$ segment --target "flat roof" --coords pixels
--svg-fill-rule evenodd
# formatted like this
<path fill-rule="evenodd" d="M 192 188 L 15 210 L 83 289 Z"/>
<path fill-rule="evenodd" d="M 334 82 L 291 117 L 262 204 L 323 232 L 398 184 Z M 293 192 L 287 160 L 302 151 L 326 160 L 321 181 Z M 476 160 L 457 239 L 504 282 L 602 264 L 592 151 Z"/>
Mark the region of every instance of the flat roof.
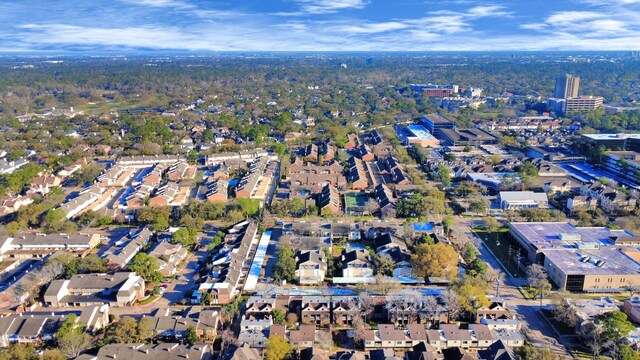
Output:
<path fill-rule="evenodd" d="M 538 193 L 531 191 L 501 191 L 499 194 L 501 200 L 506 201 L 523 201 L 527 200 L 540 201 L 548 201 L 547 194 L 543 192 Z"/>
<path fill-rule="evenodd" d="M 575 248 L 574 243 L 579 242 L 593 244 L 600 246 L 609 246 L 614 244 L 612 238 L 635 235 L 625 230 L 614 230 L 604 227 L 578 227 L 566 222 L 511 222 L 510 227 L 518 231 L 526 240 L 539 249 Z"/>
<path fill-rule="evenodd" d="M 435 124 L 436 123 L 447 123 L 445 124 L 453 123 L 453 121 L 443 116 L 438 114 L 433 113 L 431 114 L 423 115 L 423 118 L 428 120 Z"/>
<path fill-rule="evenodd" d="M 414 136 L 421 140 L 436 140 L 436 138 L 430 133 L 429 133 L 427 129 L 421 125 L 417 125 L 413 124 L 414 125 L 408 125 L 407 128 Z"/>
<path fill-rule="evenodd" d="M 567 275 L 615 275 L 636 274 L 640 273 L 640 264 L 633 260 L 623 253 L 617 248 L 610 246 L 597 249 L 587 249 L 583 250 L 575 248 L 562 249 L 546 249 L 544 253 L 545 257 Z M 589 261 L 581 262 L 580 260 L 586 257 L 590 257 Z M 598 266 L 599 262 L 604 265 Z M 600 262 L 604 259 L 604 263 Z"/>
<path fill-rule="evenodd" d="M 617 140 L 636 139 L 640 139 L 640 134 L 623 134 L 625 133 L 614 134 L 608 133 L 610 134 L 584 134 L 581 136 L 589 138 L 593 140 Z"/>

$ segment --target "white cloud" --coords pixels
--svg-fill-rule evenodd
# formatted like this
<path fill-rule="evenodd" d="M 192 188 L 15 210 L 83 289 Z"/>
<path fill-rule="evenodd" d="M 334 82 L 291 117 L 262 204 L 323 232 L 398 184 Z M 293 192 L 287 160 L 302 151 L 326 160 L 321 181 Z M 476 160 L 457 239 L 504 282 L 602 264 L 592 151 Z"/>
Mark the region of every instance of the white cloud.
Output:
<path fill-rule="evenodd" d="M 312 14 L 324 14 L 331 13 L 342 10 L 351 9 L 360 9 L 364 8 L 366 4 L 366 0 L 294 0 L 300 4 L 302 12 Z"/>
<path fill-rule="evenodd" d="M 385 22 L 383 23 L 369 23 L 358 25 L 349 25 L 337 26 L 332 29 L 338 32 L 343 32 L 351 34 L 372 34 L 385 32 L 397 30 L 405 29 L 410 26 L 401 22 Z"/>

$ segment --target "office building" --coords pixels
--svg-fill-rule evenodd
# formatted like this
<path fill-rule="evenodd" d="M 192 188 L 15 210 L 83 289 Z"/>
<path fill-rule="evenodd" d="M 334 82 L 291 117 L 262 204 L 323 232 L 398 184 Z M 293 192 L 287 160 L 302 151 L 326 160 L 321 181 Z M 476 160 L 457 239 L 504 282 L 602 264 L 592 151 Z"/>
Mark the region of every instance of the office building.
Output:
<path fill-rule="evenodd" d="M 603 146 L 608 149 L 617 150 L 640 151 L 640 134 L 582 134 L 582 140 L 594 146 Z"/>
<path fill-rule="evenodd" d="M 582 96 L 578 97 L 566 98 L 564 104 L 564 113 L 591 111 L 603 106 L 604 101 L 603 97 L 595 96 Z"/>
<path fill-rule="evenodd" d="M 436 136 L 440 136 L 441 130 L 444 129 L 455 129 L 455 122 L 443 116 L 433 113 L 435 114 L 422 115 L 422 122 L 425 128 L 432 134 Z"/>
<path fill-rule="evenodd" d="M 579 89 L 580 78 L 569 74 L 564 74 L 566 75 L 556 76 L 555 86 L 554 97 L 562 99 L 573 98 L 578 97 Z"/>

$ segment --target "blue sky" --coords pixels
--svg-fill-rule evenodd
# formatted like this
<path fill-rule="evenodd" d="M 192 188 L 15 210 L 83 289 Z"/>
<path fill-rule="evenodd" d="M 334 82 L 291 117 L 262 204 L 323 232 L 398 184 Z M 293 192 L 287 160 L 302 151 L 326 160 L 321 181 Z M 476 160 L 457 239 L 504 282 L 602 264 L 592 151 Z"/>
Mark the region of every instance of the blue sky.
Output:
<path fill-rule="evenodd" d="M 572 50 L 640 50 L 640 0 L 499 0 L 491 1 L 469 0 L 228 0 L 220 1 L 180 0 L 1 0 L 0 5 L 0 52 L 7 53 L 38 51 L 74 51 L 78 52 L 140 50 L 176 51 L 359 51 Z"/>

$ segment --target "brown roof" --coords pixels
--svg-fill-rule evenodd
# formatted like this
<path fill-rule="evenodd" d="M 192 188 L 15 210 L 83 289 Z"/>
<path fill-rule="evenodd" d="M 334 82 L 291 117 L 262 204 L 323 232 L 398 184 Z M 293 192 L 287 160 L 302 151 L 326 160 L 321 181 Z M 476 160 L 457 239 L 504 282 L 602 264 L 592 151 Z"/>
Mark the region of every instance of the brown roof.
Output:
<path fill-rule="evenodd" d="M 394 325 L 388 324 L 382 324 L 378 326 L 379 336 L 381 340 L 385 341 L 401 341 L 405 340 L 405 334 L 403 330 L 395 329 Z"/>
<path fill-rule="evenodd" d="M 300 325 L 298 330 L 290 330 L 289 340 L 292 342 L 311 341 L 315 341 L 315 325 L 304 324 Z"/>

